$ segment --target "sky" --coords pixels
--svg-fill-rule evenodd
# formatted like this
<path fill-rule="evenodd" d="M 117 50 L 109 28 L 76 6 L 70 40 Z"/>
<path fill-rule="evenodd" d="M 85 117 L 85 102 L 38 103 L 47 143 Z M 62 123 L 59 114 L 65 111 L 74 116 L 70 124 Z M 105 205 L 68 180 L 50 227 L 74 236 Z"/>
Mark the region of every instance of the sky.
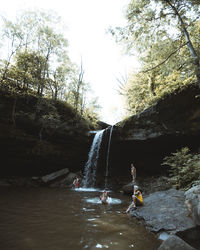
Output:
<path fill-rule="evenodd" d="M 53 10 L 61 17 L 66 26 L 66 33 L 65 35 L 69 42 L 69 55 L 72 61 L 79 65 L 82 57 L 83 67 L 85 71 L 84 80 L 90 83 L 93 91 L 93 97 L 97 96 L 101 107 L 100 119 L 109 124 L 114 124 L 122 119 L 124 114 L 123 103 L 121 96 L 118 93 L 118 83 L 117 78 L 125 77 L 132 69 L 136 69 L 140 66 L 137 60 L 134 56 L 129 56 L 124 54 L 123 47 L 117 44 L 112 36 L 106 32 L 109 27 L 123 26 L 127 23 L 124 17 L 124 9 L 129 0 L 47 0 L 7 0 L 2 2 L 0 8 L 0 13 L 10 19 L 16 16 L 16 12 L 21 9 L 32 9 Z"/>

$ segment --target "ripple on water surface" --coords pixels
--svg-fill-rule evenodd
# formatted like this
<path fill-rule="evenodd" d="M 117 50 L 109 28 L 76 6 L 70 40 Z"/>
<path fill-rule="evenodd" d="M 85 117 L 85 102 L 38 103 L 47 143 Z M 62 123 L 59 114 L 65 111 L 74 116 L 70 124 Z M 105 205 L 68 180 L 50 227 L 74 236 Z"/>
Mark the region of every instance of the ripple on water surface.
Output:
<path fill-rule="evenodd" d="M 12 250 L 18 249 L 23 250 L 53 250 L 57 249 L 62 250 L 96 249 L 125 250 L 132 248 L 136 250 L 145 250 L 143 249 L 153 250 L 157 249 L 160 243 L 157 239 L 142 226 L 131 220 L 127 214 L 122 213 L 130 202 L 129 198 L 119 193 L 111 192 L 108 202 L 111 204 L 119 204 L 105 206 L 100 204 L 99 195 L 102 189 L 86 189 L 85 194 L 81 188 L 76 191 L 67 189 L 41 188 L 28 189 L 16 188 L 0 188 L 0 206 L 1 210 L 0 217 L 0 228 L 1 250 Z"/>

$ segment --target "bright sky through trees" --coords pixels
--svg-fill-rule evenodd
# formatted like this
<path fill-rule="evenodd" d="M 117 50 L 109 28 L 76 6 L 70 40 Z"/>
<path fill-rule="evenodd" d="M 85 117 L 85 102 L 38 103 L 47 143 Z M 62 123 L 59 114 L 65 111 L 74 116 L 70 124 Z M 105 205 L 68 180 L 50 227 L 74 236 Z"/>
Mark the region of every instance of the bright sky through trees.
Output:
<path fill-rule="evenodd" d="M 101 119 L 109 124 L 113 124 L 122 119 L 123 111 L 121 99 L 117 92 L 118 86 L 117 78 L 124 76 L 132 69 L 138 68 L 138 64 L 134 56 L 130 57 L 123 55 L 122 47 L 116 44 L 113 38 L 108 34 L 105 33 L 109 26 L 121 26 L 126 23 L 123 14 L 124 7 L 128 2 L 128 0 L 47 0 L 6 0 L 1 3 L 1 10 L 0 14 L 10 19 L 14 18 L 16 16 L 16 12 L 21 9 L 31 9 L 54 10 L 62 19 L 66 26 L 66 35 L 65 35 L 69 42 L 69 55 L 72 61 L 80 65 L 81 59 L 82 58 L 83 65 L 85 72 L 84 80 L 91 83 L 94 92 L 93 94 L 99 98 L 99 103 L 102 107 L 101 114 Z"/>

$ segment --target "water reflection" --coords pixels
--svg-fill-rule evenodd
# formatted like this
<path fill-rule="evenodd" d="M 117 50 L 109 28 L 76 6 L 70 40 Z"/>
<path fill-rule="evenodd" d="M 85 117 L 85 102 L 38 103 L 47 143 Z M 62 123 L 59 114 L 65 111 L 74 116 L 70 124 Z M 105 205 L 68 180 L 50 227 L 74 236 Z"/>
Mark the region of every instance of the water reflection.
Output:
<path fill-rule="evenodd" d="M 132 248 L 136 250 L 145 250 L 143 249 L 154 250 L 160 245 L 160 241 L 152 234 L 146 231 L 144 227 L 123 213 L 130 201 L 128 197 L 112 192 L 112 199 L 121 202 L 107 206 L 87 201 L 99 196 L 99 191 L 83 192 L 77 192 L 73 190 L 40 188 L 30 189 L 12 189 L 0 188 L 0 198 L 0 242 L 2 250 L 64 250 L 68 249 L 72 250 L 91 249 L 91 250 L 100 248 L 104 249 L 125 250 Z"/>

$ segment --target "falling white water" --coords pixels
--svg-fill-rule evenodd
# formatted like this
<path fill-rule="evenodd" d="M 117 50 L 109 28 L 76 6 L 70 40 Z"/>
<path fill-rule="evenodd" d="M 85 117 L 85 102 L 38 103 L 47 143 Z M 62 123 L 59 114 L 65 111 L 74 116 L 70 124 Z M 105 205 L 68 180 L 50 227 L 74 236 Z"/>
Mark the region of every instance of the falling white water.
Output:
<path fill-rule="evenodd" d="M 107 188 L 108 182 L 107 184 L 108 179 L 107 181 L 108 177 L 109 169 L 109 161 L 110 147 L 111 140 L 113 128 L 113 126 L 109 127 L 110 129 L 110 131 L 108 143 L 107 156 L 106 163 L 106 167 L 105 182 L 105 188 Z"/>
<path fill-rule="evenodd" d="M 95 182 L 96 178 L 96 172 L 99 155 L 99 152 L 103 135 L 104 131 L 105 130 L 100 130 L 102 131 L 97 132 L 93 140 L 93 142 L 88 156 L 88 160 L 86 164 L 85 165 L 84 175 L 83 182 L 83 187 L 94 187 Z"/>

